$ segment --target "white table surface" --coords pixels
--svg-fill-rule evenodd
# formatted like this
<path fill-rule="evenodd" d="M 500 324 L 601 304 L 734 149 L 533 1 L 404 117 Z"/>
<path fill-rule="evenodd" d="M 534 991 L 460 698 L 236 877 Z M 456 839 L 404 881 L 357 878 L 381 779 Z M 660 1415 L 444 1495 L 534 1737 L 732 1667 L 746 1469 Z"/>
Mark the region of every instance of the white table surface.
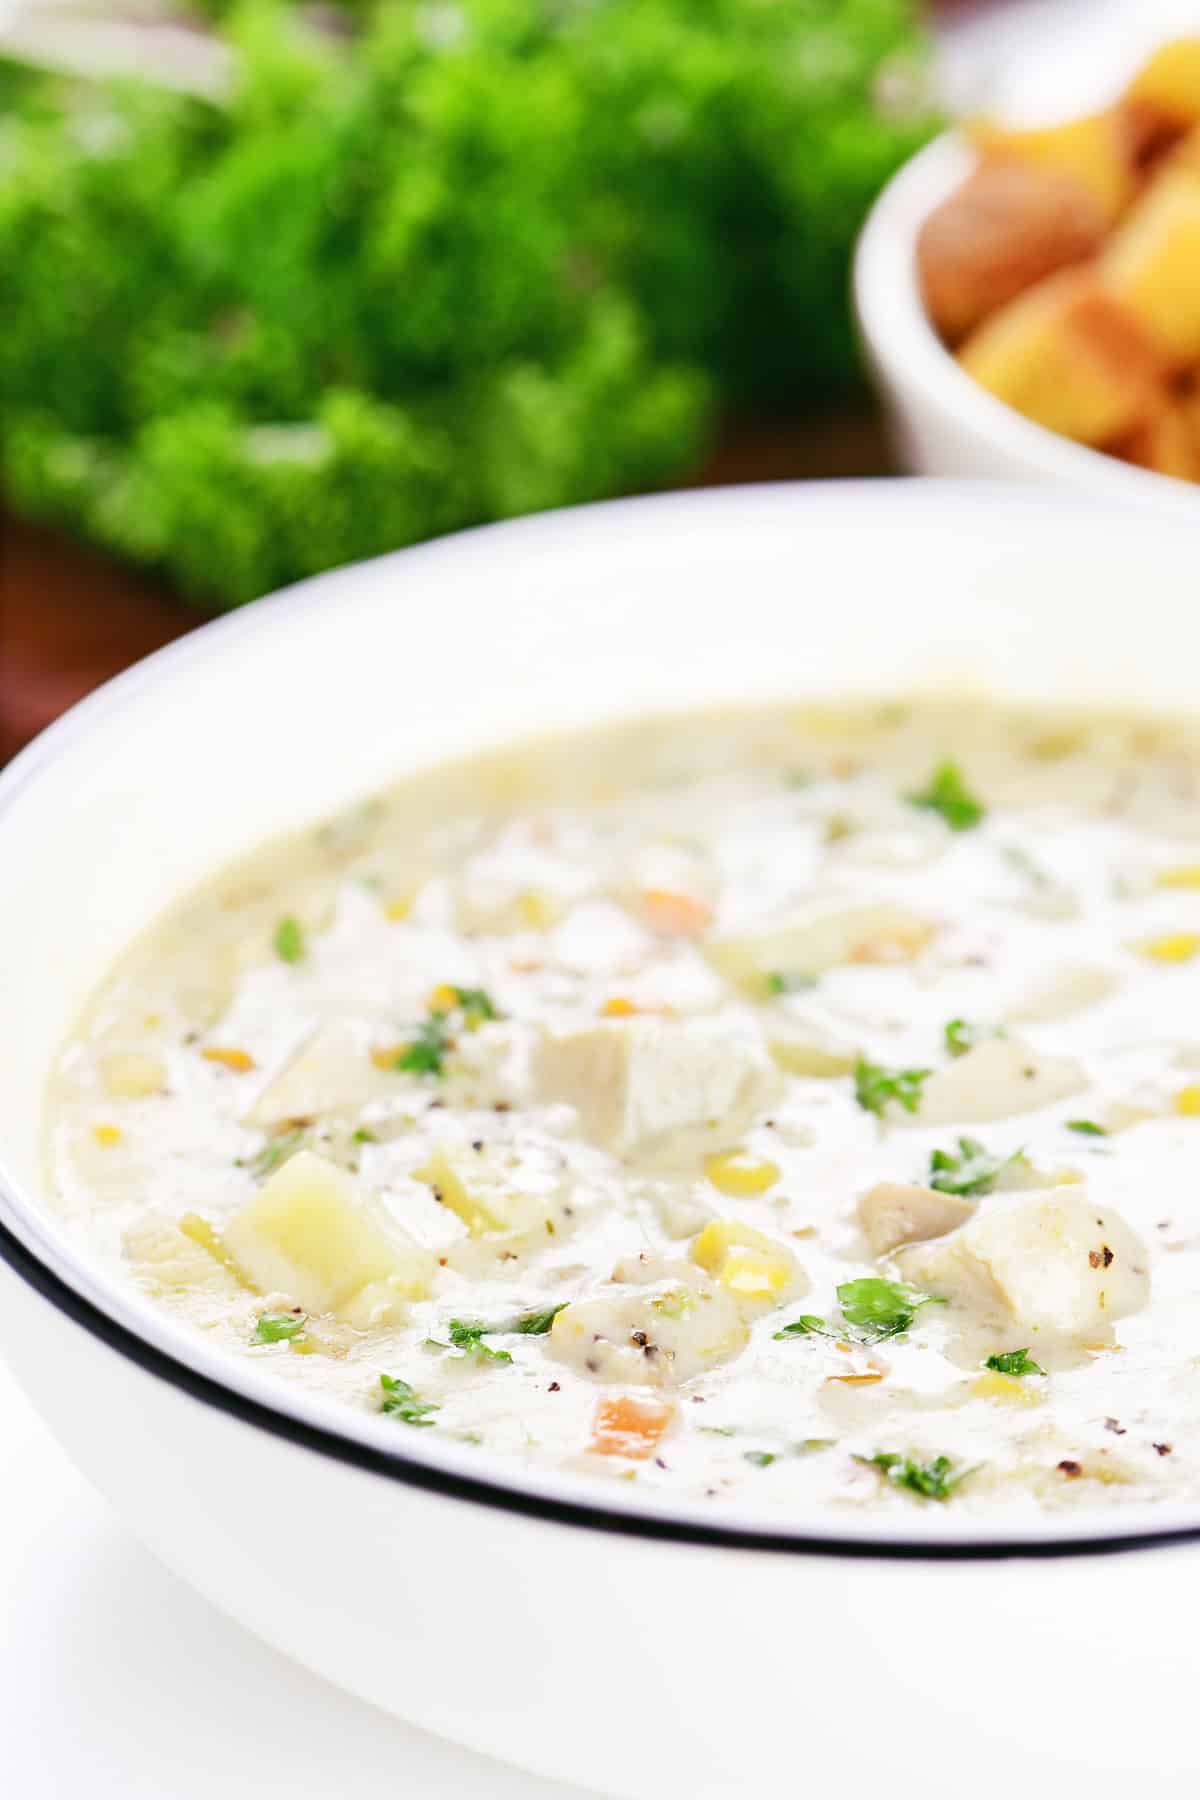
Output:
<path fill-rule="evenodd" d="M 587 1800 L 581 1791 L 524 1775 L 391 1720 L 300 1670 L 213 1610 L 145 1552 L 69 1464 L 0 1362 L 0 1794 L 19 1800 L 264 1800 L 295 1793 L 312 1800 L 452 1800 Z"/>

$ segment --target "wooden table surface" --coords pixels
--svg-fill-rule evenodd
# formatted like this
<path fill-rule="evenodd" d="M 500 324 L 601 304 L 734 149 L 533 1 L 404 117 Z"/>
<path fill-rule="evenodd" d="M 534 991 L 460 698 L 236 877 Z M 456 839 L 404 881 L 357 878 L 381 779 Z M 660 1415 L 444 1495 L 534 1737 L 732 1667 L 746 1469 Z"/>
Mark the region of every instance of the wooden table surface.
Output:
<path fill-rule="evenodd" d="M 124 667 L 202 623 L 204 617 L 144 575 L 49 530 L 0 515 L 0 762 L 12 754 L 71 704 Z M 862 406 L 799 423 L 771 428 L 730 426 L 721 436 L 712 457 L 696 479 L 699 486 L 746 481 L 887 474 L 894 468 L 878 416 Z"/>

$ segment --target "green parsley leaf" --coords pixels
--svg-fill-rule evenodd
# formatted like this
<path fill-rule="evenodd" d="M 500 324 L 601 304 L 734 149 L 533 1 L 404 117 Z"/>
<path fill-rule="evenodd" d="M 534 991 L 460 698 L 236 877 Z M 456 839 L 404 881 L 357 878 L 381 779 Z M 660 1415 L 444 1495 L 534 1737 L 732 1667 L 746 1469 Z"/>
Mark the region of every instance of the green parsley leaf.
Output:
<path fill-rule="evenodd" d="M 981 1028 L 960 1018 L 949 1020 L 943 1029 L 946 1048 L 951 1056 L 958 1057 L 965 1054 L 980 1042 L 984 1034 Z"/>
<path fill-rule="evenodd" d="M 496 1020 L 499 1015 L 488 993 L 482 989 L 453 986 L 451 990 L 455 996 L 458 1008 L 462 1013 L 465 1027 L 469 1030 L 475 1030 L 482 1023 Z"/>
<path fill-rule="evenodd" d="M 273 1137 L 252 1157 L 242 1165 L 258 1180 L 264 1180 L 292 1156 L 303 1147 L 306 1140 L 306 1131 L 300 1127 Z"/>
<path fill-rule="evenodd" d="M 531 1312 L 521 1315 L 506 1325 L 494 1329 L 511 1331 L 523 1335 L 545 1335 L 549 1333 L 555 1319 L 568 1303 L 560 1302 L 544 1310 Z"/>
<path fill-rule="evenodd" d="M 400 1071 L 431 1075 L 439 1077 L 444 1075 L 444 1059 L 453 1042 L 447 1032 L 444 1013 L 432 1013 L 420 1027 L 415 1037 L 395 1059 L 395 1068 Z"/>
<path fill-rule="evenodd" d="M 987 1357 L 984 1366 L 988 1369 L 1004 1374 L 1019 1377 L 1030 1375 L 1045 1375 L 1046 1371 L 1029 1356 L 1027 1348 L 993 1354 Z"/>
<path fill-rule="evenodd" d="M 938 1149 L 931 1152 L 929 1185 L 940 1192 L 963 1197 L 983 1195 L 991 1190 L 1000 1173 L 1014 1160 L 1014 1156 L 994 1156 L 976 1139 L 961 1136 L 958 1140 L 959 1155 Z"/>
<path fill-rule="evenodd" d="M 875 1468 L 894 1485 L 912 1492 L 923 1498 L 944 1502 L 980 1465 L 955 1472 L 952 1460 L 942 1454 L 925 1463 L 894 1453 L 877 1453 L 871 1457 L 855 1457 L 856 1461 Z"/>
<path fill-rule="evenodd" d="M 774 995 L 780 995 L 787 992 L 787 982 L 785 976 L 780 971 L 768 971 L 765 977 L 768 992 Z"/>
<path fill-rule="evenodd" d="M 265 1313 L 259 1316 L 251 1342 L 256 1345 L 266 1345 L 295 1340 L 301 1336 L 307 1323 L 307 1315 L 300 1313 L 271 1314 Z"/>
<path fill-rule="evenodd" d="M 838 1329 L 818 1315 L 803 1315 L 772 1335 L 778 1341 L 798 1336 L 819 1335 L 838 1341 L 846 1338 L 861 1344 L 873 1344 L 899 1335 L 911 1327 L 916 1313 L 923 1305 L 942 1303 L 938 1297 L 926 1294 L 911 1285 L 875 1277 L 867 1277 L 838 1285 L 837 1296 L 848 1329 Z"/>
<path fill-rule="evenodd" d="M 376 1133 L 368 1127 L 360 1126 L 352 1133 L 352 1141 L 357 1144 L 374 1143 L 379 1141 Z"/>
<path fill-rule="evenodd" d="M 866 1277 L 838 1285 L 837 1296 L 845 1320 L 866 1334 L 861 1341 L 874 1342 L 900 1335 L 911 1327 L 917 1310 L 926 1305 L 941 1302 L 910 1284 L 875 1277 Z"/>
<path fill-rule="evenodd" d="M 1067 1121 L 1067 1129 L 1082 1135 L 1104 1137 L 1108 1135 L 1107 1130 L 1096 1122 L 1085 1119 Z"/>
<path fill-rule="evenodd" d="M 294 964 L 303 960 L 307 952 L 305 934 L 299 921 L 294 916 L 286 916 L 280 920 L 275 930 L 273 942 L 277 956 L 286 963 Z"/>
<path fill-rule="evenodd" d="M 798 1441 L 791 1447 L 796 1455 L 806 1455 L 816 1453 L 835 1446 L 837 1440 L 832 1438 L 819 1438 L 815 1437 Z"/>
<path fill-rule="evenodd" d="M 743 1453 L 743 1460 L 755 1467 L 763 1468 L 772 1465 L 777 1459 L 778 1454 L 759 1450 L 754 1450 Z"/>
<path fill-rule="evenodd" d="M 926 788 L 906 795 L 909 804 L 921 809 L 938 812 L 951 830 L 961 831 L 978 826 L 985 816 L 986 810 L 982 803 L 970 792 L 957 765 L 948 761 L 936 766 Z"/>
<path fill-rule="evenodd" d="M 919 1105 L 923 1084 L 932 1071 L 928 1069 L 891 1070 L 860 1058 L 853 1070 L 857 1103 L 866 1110 L 881 1117 L 887 1103 L 893 1101 L 910 1113 L 915 1113 Z"/>
<path fill-rule="evenodd" d="M 484 1337 L 496 1329 L 505 1329 L 490 1326 L 485 1323 L 469 1322 L 455 1319 L 450 1321 L 448 1329 L 451 1346 L 481 1362 L 511 1363 L 513 1359 L 508 1351 L 494 1349 L 483 1341 Z"/>
<path fill-rule="evenodd" d="M 816 1315 L 802 1315 L 798 1318 L 772 1335 L 776 1340 L 785 1339 L 794 1336 L 816 1335 L 831 1336 L 837 1335 L 828 1330 L 825 1319 Z"/>
<path fill-rule="evenodd" d="M 428 1415 L 441 1409 L 437 1404 L 420 1398 L 409 1384 L 401 1379 L 381 1374 L 380 1381 L 383 1396 L 380 1409 L 383 1414 L 399 1419 L 401 1423 L 421 1427 L 433 1426 L 434 1421 Z"/>

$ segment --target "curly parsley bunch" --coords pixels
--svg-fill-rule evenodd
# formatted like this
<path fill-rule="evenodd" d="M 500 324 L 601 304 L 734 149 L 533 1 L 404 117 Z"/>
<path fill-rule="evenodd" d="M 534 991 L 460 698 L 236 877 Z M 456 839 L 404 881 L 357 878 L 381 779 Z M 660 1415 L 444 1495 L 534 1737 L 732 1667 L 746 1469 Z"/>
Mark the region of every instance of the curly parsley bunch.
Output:
<path fill-rule="evenodd" d="M 695 462 L 716 403 L 803 405 L 851 379 L 855 365 L 844 287 L 849 244 L 869 197 L 930 129 L 911 76 L 921 47 L 906 0 L 403 0 L 324 11 L 250 0 L 215 8 L 235 72 L 226 98 L 200 99 L 139 84 L 96 86 L 0 69 L 0 476 L 13 503 L 161 571 L 202 603 L 232 606 L 291 579 L 458 526 L 657 484 Z"/>

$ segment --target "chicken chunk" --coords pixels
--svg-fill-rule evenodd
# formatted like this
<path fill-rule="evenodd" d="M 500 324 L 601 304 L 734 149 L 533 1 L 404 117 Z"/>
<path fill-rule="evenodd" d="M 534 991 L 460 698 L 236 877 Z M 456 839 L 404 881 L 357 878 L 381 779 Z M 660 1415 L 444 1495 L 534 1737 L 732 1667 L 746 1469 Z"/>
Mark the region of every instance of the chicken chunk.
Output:
<path fill-rule="evenodd" d="M 1083 1069 L 1072 1059 L 1041 1055 L 1011 1036 L 983 1041 L 957 1059 L 934 1072 L 923 1084 L 919 1106 L 915 1115 L 899 1114 L 899 1121 L 921 1126 L 978 1123 L 1036 1111 L 1083 1091 L 1087 1084 Z"/>
<path fill-rule="evenodd" d="M 857 1209 L 858 1220 L 874 1255 L 885 1256 L 900 1245 L 941 1236 L 964 1224 L 974 1214 L 975 1208 L 971 1201 L 921 1185 L 886 1181 L 876 1185 L 858 1198 Z"/>
<path fill-rule="evenodd" d="M 1117 1320 L 1145 1307 L 1151 1291 L 1146 1248 L 1118 1213 L 1091 1200 L 1082 1189 L 1072 1188 L 990 1202 L 968 1223 L 941 1240 L 900 1250 L 894 1259 L 904 1278 L 979 1315 L 980 1321 L 1003 1323 L 1032 1336 L 1087 1339 Z"/>
<path fill-rule="evenodd" d="M 934 935 L 934 924 L 889 901 L 869 904 L 805 910 L 781 916 L 749 930 L 712 939 L 705 948 L 711 962 L 727 979 L 754 999 L 767 999 L 776 978 L 815 978 L 830 969 L 857 961 L 908 961 L 915 957 Z"/>
<path fill-rule="evenodd" d="M 535 1056 L 535 1078 L 542 1100 L 568 1103 L 577 1110 L 585 1136 L 622 1155 L 646 1148 L 671 1133 L 699 1127 L 718 1126 L 724 1139 L 737 1134 L 755 1113 L 771 1105 L 782 1086 L 777 1072 L 754 1042 L 726 1031 L 702 1031 L 695 1025 L 638 1017 L 605 1020 L 578 1030 L 544 1034 Z"/>
<path fill-rule="evenodd" d="M 734 1296 L 691 1265 L 659 1263 L 656 1259 L 642 1270 L 623 1268 L 617 1274 L 636 1276 L 649 1273 L 653 1279 L 616 1281 L 593 1297 L 571 1303 L 556 1315 L 549 1338 L 550 1354 L 603 1383 L 674 1386 L 725 1362 L 744 1350 L 750 1333 Z"/>

